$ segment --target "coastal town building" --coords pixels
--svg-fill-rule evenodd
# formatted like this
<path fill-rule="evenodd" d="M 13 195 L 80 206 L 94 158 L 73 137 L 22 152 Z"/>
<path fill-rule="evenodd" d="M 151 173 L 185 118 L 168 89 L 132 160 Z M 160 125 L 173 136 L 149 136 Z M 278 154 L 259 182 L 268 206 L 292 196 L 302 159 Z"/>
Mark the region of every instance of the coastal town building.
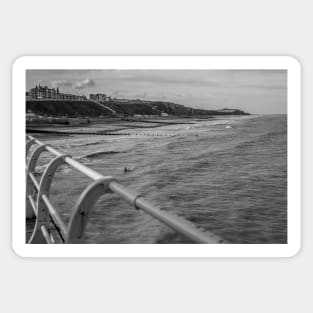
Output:
<path fill-rule="evenodd" d="M 108 96 L 107 98 L 106 94 L 99 93 L 97 94 L 90 94 L 89 97 L 90 100 L 101 102 L 106 102 L 108 100 Z"/>
<path fill-rule="evenodd" d="M 69 94 L 61 93 L 58 88 L 49 88 L 46 86 L 36 85 L 35 87 L 26 92 L 26 100 L 43 100 L 41 99 L 48 100 L 56 100 L 77 101 L 85 101 L 87 100 L 86 96 L 82 96 L 73 94 Z"/>

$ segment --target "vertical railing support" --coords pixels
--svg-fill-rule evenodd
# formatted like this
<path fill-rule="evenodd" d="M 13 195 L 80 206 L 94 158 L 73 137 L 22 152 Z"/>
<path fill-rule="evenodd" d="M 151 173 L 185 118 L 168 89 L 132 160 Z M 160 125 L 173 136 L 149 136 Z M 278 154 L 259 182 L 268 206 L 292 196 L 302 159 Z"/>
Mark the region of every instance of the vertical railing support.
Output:
<path fill-rule="evenodd" d="M 99 198 L 106 193 L 110 193 L 109 185 L 114 179 L 110 176 L 98 179 L 98 180 L 90 184 L 83 192 L 80 196 L 75 206 L 69 223 L 68 230 L 68 235 L 66 243 L 81 243 L 84 237 L 86 227 L 88 222 L 89 216 L 93 207 Z"/>
<path fill-rule="evenodd" d="M 49 231 L 49 214 L 48 209 L 42 197 L 44 195 L 49 198 L 51 183 L 52 185 L 52 180 L 57 169 L 63 164 L 65 164 L 65 159 L 69 155 L 60 155 L 55 158 L 49 163 L 42 176 L 40 182 L 39 187 L 36 204 L 37 210 L 37 217 L 35 227 L 32 235 L 28 243 L 46 243 L 46 240 L 43 235 L 42 230 L 42 226 L 45 226 L 46 230 Z"/>

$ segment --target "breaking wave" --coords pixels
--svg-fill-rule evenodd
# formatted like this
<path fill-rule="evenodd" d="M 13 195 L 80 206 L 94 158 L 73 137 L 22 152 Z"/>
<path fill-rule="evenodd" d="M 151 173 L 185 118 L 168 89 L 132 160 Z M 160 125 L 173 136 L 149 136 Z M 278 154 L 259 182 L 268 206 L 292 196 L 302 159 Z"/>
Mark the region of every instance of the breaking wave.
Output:
<path fill-rule="evenodd" d="M 92 152 L 77 158 L 77 160 L 81 160 L 88 159 L 97 158 L 102 156 L 105 155 L 119 154 L 131 152 L 133 149 L 132 147 L 131 149 L 125 150 L 104 150 Z"/>

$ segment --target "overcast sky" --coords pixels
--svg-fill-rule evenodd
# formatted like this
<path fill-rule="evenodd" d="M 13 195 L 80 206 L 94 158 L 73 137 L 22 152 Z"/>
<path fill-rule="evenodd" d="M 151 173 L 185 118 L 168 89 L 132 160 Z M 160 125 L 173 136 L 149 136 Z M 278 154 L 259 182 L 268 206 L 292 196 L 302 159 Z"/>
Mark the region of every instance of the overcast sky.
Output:
<path fill-rule="evenodd" d="M 61 92 L 72 93 L 89 96 L 89 93 L 103 93 L 117 98 L 144 99 L 169 101 L 197 108 L 209 109 L 226 108 L 234 108 L 241 109 L 250 113 L 267 114 L 287 114 L 287 70 L 281 70 L 27 70 L 26 77 L 26 86 L 27 90 L 33 87 L 37 84 L 46 85 L 50 87 L 59 87 Z"/>

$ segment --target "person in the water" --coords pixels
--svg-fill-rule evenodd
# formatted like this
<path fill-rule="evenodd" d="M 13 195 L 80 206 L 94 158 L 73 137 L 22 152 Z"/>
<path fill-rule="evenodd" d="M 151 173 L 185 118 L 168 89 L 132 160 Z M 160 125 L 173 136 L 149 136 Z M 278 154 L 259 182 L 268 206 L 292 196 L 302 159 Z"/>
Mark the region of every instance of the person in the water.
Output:
<path fill-rule="evenodd" d="M 135 168 L 125 167 L 124 170 L 125 174 L 127 172 L 133 171 L 134 169 Z"/>

